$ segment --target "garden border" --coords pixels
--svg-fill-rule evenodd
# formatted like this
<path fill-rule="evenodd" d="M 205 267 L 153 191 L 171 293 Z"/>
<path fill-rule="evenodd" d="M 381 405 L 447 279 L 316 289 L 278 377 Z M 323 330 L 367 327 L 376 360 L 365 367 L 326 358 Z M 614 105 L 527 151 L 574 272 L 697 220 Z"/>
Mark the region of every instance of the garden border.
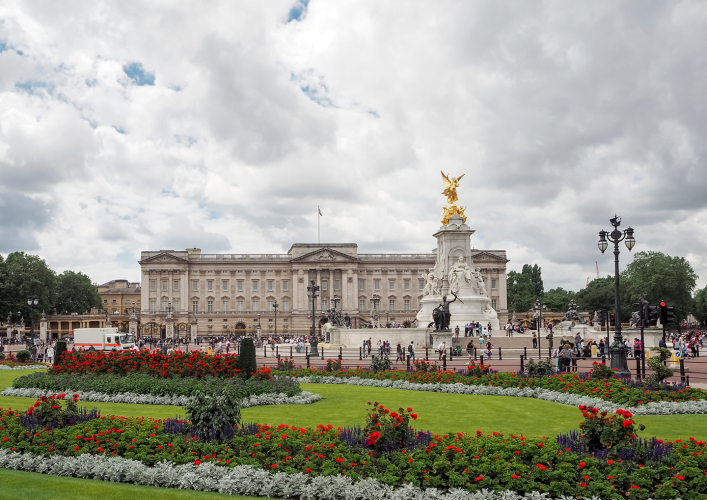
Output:
<path fill-rule="evenodd" d="M 404 381 L 396 381 L 373 379 L 367 379 L 356 377 L 345 378 L 310 376 L 294 377 L 300 384 L 308 383 L 313 384 L 350 385 L 370 387 L 457 394 L 520 397 L 524 397 L 538 399 L 576 407 L 582 405 L 596 408 L 609 413 L 614 413 L 620 409 L 628 409 L 635 415 L 707 414 L 707 400 L 679 402 L 652 402 L 637 406 L 620 405 L 595 398 L 559 392 L 546 389 L 518 388 L 506 388 L 482 385 L 448 384 L 421 384 Z"/>
<path fill-rule="evenodd" d="M 21 366 L 9 367 L 5 365 L 0 365 L 0 370 L 16 370 L 37 369 L 48 369 L 50 365 L 39 365 Z"/>
<path fill-rule="evenodd" d="M 28 388 L 18 389 L 7 387 L 0 396 L 37 398 L 61 393 L 72 394 L 79 394 L 80 402 L 100 402 L 134 404 L 170 405 L 175 406 L 184 406 L 191 398 L 187 396 L 156 396 L 144 394 L 130 393 L 109 394 L 90 391 L 48 391 L 41 389 Z M 300 394 L 290 397 L 280 393 L 276 394 L 266 394 L 254 395 L 241 399 L 241 408 L 246 408 L 258 406 L 293 404 L 311 404 L 323 399 L 321 395 L 304 391 Z"/>
<path fill-rule="evenodd" d="M 142 462 L 119 457 L 85 454 L 78 457 L 53 456 L 47 457 L 31 454 L 0 450 L 0 468 L 52 475 L 152 486 L 253 496 L 305 500 L 521 500 L 539 500 L 552 498 L 547 493 L 529 492 L 522 496 L 509 490 L 498 493 L 486 490 L 473 493 L 460 489 L 451 489 L 443 493 L 435 488 L 423 489 L 407 484 L 397 489 L 371 478 L 354 482 L 347 476 L 308 476 L 304 474 L 273 473 L 251 466 L 243 465 L 229 468 L 208 463 L 175 465 L 166 461 L 157 463 L 154 467 L 145 466 Z M 574 500 L 569 497 L 560 496 L 560 500 Z M 584 497 L 588 500 L 601 500 L 597 497 Z"/>

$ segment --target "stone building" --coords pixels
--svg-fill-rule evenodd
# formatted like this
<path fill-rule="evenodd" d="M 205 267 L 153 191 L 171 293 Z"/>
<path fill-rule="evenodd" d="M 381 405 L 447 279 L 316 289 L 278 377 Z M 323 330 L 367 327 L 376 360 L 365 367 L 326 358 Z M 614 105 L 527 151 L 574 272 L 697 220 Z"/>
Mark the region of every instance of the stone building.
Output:
<path fill-rule="evenodd" d="M 312 305 L 306 287 L 313 281 L 320 286 L 321 292 L 315 303 L 315 323 L 319 326 L 326 321 L 326 309 L 337 307 L 352 318 L 353 328 L 369 322 L 374 295 L 379 296 L 378 308 L 382 319 L 407 326 L 413 322 L 420 307 L 426 274 L 436 261 L 436 254 L 359 254 L 357 245 L 352 243 L 333 244 L 294 244 L 286 254 L 202 254 L 200 249 L 143 251 L 139 262 L 142 274 L 141 292 L 139 301 L 141 326 L 146 331 L 160 331 L 169 307 L 173 308 L 176 328 L 185 335 L 195 325 L 200 336 L 215 336 L 234 333 L 248 333 L 277 334 L 304 334 L 312 329 Z M 502 250 L 473 250 L 474 264 L 481 269 L 490 298 L 502 325 L 507 321 L 506 271 L 506 253 Z"/>
<path fill-rule="evenodd" d="M 117 315 L 128 315 L 134 306 L 136 312 L 139 312 L 141 308 L 141 294 L 140 283 L 132 283 L 125 279 L 117 279 L 97 286 L 97 290 L 102 300 L 103 308 L 108 314 Z"/>

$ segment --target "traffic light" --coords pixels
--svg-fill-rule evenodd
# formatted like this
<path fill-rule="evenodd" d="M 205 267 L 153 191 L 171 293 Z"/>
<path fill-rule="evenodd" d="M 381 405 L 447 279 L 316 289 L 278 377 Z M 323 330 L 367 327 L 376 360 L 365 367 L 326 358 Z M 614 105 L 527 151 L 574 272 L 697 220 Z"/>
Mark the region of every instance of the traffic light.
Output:
<path fill-rule="evenodd" d="M 646 327 L 650 326 L 650 307 L 648 303 L 649 302 L 641 301 L 641 305 L 642 326 Z"/>
<path fill-rule="evenodd" d="M 656 326 L 660 313 L 660 307 L 658 306 L 649 306 L 648 326 Z"/>
<path fill-rule="evenodd" d="M 666 324 L 672 324 L 675 320 L 674 311 L 674 307 L 670 306 L 666 306 Z"/>
<path fill-rule="evenodd" d="M 667 325 L 668 323 L 667 317 L 668 317 L 667 309 L 667 305 L 665 301 L 661 301 L 659 305 L 660 309 L 660 321 L 662 325 Z"/>
<path fill-rule="evenodd" d="M 615 326 L 616 316 L 613 312 L 610 316 L 610 326 Z"/>
<path fill-rule="evenodd" d="M 599 310 L 598 313 L 599 319 L 599 323 L 601 327 L 604 327 L 606 324 L 606 311 L 604 310 Z"/>

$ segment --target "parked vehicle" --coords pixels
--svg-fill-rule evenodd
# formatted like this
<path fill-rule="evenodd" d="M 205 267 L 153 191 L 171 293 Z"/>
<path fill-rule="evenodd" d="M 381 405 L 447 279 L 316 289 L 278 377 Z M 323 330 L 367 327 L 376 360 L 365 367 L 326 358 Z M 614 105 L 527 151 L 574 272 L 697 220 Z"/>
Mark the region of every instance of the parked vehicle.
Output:
<path fill-rule="evenodd" d="M 83 348 L 85 351 L 90 349 L 106 351 L 114 351 L 128 350 L 135 345 L 135 341 L 134 336 L 124 333 L 118 332 L 117 327 L 111 328 L 86 328 L 74 330 L 74 346 L 76 349 Z"/>

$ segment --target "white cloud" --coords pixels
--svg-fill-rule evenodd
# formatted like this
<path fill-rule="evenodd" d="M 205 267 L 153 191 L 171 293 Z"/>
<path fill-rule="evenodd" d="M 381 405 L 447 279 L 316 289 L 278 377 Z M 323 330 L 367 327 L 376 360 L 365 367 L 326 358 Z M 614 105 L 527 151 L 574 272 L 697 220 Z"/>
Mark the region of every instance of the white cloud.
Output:
<path fill-rule="evenodd" d="M 637 4 L 608 2 L 585 4 L 547 1 L 527 6 L 512 2 L 296 2 L 292 0 L 261 3 L 96 2 L 91 4 L 4 3 L 0 13 L 0 231 L 17 234 L 0 251 L 25 250 L 41 254 L 53 268 L 82 270 L 99 283 L 120 276 L 137 277 L 139 250 L 201 246 L 204 251 L 242 253 L 287 251 L 291 243 L 316 240 L 316 206 L 321 204 L 323 240 L 357 242 L 361 251 L 430 251 L 444 201 L 439 171 L 465 173 L 460 192 L 478 248 L 507 249 L 513 270 L 528 262 L 542 265 L 546 287 L 582 288 L 598 262 L 603 275 L 611 270 L 611 259 L 596 250 L 597 233 L 617 211 L 636 230 L 637 250 L 651 249 L 688 257 L 707 284 L 705 212 L 707 105 L 707 63 L 703 55 L 707 8 L 699 2 Z M 125 67 L 142 70 L 147 79 L 126 75 Z M 631 256 L 622 252 L 623 266 Z"/>

